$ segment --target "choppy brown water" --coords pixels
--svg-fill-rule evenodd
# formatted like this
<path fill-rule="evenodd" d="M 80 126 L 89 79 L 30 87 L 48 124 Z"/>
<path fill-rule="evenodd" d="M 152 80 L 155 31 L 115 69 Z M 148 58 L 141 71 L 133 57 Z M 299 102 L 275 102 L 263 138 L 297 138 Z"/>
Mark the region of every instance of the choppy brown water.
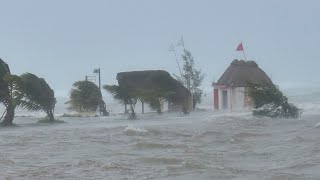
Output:
<path fill-rule="evenodd" d="M 121 116 L 115 116 L 104 118 L 59 118 L 67 123 L 47 124 L 36 123 L 38 119 L 31 117 L 19 117 L 14 121 L 20 126 L 0 129 L 0 179 L 246 179 L 276 179 L 320 179 L 320 128 L 315 126 L 320 120 L 320 115 L 314 114 L 305 114 L 299 119 L 257 119 L 248 114 L 231 114 L 219 115 L 208 111 L 206 112 L 195 112 L 188 116 L 184 116 L 180 114 L 164 114 L 159 116 L 154 114 L 147 114 L 137 121 L 129 121 Z"/>

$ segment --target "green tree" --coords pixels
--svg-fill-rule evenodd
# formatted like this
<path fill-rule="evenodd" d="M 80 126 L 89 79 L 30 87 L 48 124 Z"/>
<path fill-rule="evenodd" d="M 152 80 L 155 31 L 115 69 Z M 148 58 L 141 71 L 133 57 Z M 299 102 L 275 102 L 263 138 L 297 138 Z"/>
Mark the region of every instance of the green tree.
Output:
<path fill-rule="evenodd" d="M 203 94 L 203 90 L 200 87 L 205 76 L 205 74 L 201 72 L 201 70 L 195 68 L 194 58 L 193 57 L 189 50 L 184 50 L 184 54 L 182 55 L 183 63 L 183 71 L 181 75 L 182 76 L 179 76 L 175 75 L 176 79 L 182 84 L 186 86 L 188 90 L 192 93 L 193 97 L 193 109 L 195 109 L 197 104 L 201 103 L 201 99 Z"/>
<path fill-rule="evenodd" d="M 129 119 L 136 119 L 135 107 L 137 102 L 137 97 L 133 91 L 128 89 L 121 86 L 113 85 L 104 85 L 103 88 L 104 89 L 112 95 L 114 99 L 115 99 L 126 107 L 126 105 L 129 105 Z M 125 114 L 126 112 L 128 110 L 125 110 Z"/>
<path fill-rule="evenodd" d="M 54 95 L 54 92 L 46 82 L 43 78 L 40 78 L 33 74 L 29 73 L 26 73 L 20 76 L 20 78 L 21 83 L 20 84 L 20 92 L 23 96 L 22 102 L 21 100 L 20 102 L 20 106 L 25 109 L 35 111 L 42 111 L 46 113 L 50 121 L 54 121 L 54 110 L 56 102 L 56 99 Z"/>
<path fill-rule="evenodd" d="M 150 108 L 151 109 L 157 111 L 158 115 L 162 113 L 162 106 L 161 102 L 168 101 L 169 101 L 170 97 L 175 94 L 175 93 L 171 91 L 170 87 L 166 87 L 168 88 L 160 88 L 149 90 L 141 90 L 143 89 L 137 90 L 135 91 L 135 95 L 140 101 L 148 104 Z"/>
<path fill-rule="evenodd" d="M 10 85 L 9 79 L 13 81 L 13 79 L 9 78 L 10 74 L 10 70 L 8 64 L 6 63 L 1 59 L 0 60 L 0 102 L 4 104 L 5 108 L 6 108 L 4 113 L 2 117 L 1 117 L 2 119 L 4 115 L 4 119 L 1 121 L 1 125 L 6 126 L 13 125 L 13 121 L 15 112 L 14 113 L 15 107 L 14 102 L 12 96 L 12 89 L 13 85 L 11 83 Z"/>
<path fill-rule="evenodd" d="M 248 95 L 253 99 L 254 105 L 253 115 L 258 116 L 264 116 L 274 118 L 297 118 L 302 114 L 302 110 L 298 108 L 294 105 L 288 102 L 288 99 L 276 86 L 272 85 L 261 85 L 249 83 L 249 88 Z"/>
<path fill-rule="evenodd" d="M 96 111 L 101 104 L 104 103 L 102 99 L 102 95 L 100 91 L 98 86 L 92 82 L 88 81 L 78 81 L 73 84 L 73 88 L 71 89 L 70 98 L 70 100 L 66 103 L 70 105 L 68 109 L 73 110 L 79 112 L 96 112 Z"/>
<path fill-rule="evenodd" d="M 4 61 L 0 59 L 0 101 L 6 107 L 4 119 L 1 123 L 4 126 L 13 125 L 13 121 L 15 113 L 15 108 L 19 107 L 30 110 L 40 110 L 46 112 L 50 121 L 54 120 L 53 112 L 56 101 L 53 90 L 49 86 L 44 79 L 38 77 L 30 73 L 26 73 L 19 77 L 20 76 L 10 74 L 10 70 L 8 65 Z"/>

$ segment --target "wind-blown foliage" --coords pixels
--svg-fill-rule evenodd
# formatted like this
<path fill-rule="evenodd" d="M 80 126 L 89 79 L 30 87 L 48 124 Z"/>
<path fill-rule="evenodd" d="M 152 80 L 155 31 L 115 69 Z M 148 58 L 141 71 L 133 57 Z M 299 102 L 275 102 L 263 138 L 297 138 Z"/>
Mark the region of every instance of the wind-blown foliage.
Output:
<path fill-rule="evenodd" d="M 115 99 L 119 101 L 120 103 L 125 105 L 126 104 L 130 104 L 130 103 L 132 96 L 133 95 L 130 95 L 128 90 L 124 88 L 119 87 L 121 86 L 113 85 L 104 85 L 103 88 L 104 89 L 111 94 L 114 98 Z"/>
<path fill-rule="evenodd" d="M 8 64 L 6 63 L 1 59 L 0 60 L 0 101 L 6 108 L 6 109 L 3 115 L 4 115 L 4 119 L 1 121 L 1 125 L 6 126 L 14 124 L 12 123 L 14 118 L 14 109 L 15 109 L 13 101 L 11 97 L 12 97 L 12 92 L 10 87 L 11 87 L 7 79 L 6 81 L 4 77 L 10 75 L 10 70 Z M 1 119 L 3 117 L 2 115 Z"/>
<path fill-rule="evenodd" d="M 127 105 L 129 105 L 130 108 L 129 113 L 129 119 L 136 119 L 135 106 L 137 102 L 137 98 L 134 93 L 134 92 L 129 90 L 129 89 L 119 86 L 115 85 L 104 85 L 103 88 L 104 89 L 112 95 L 114 99 L 115 99 L 122 104 L 126 106 Z"/>
<path fill-rule="evenodd" d="M 56 99 L 54 95 L 54 92 L 46 82 L 43 78 L 40 78 L 33 74 L 29 73 L 26 73 L 20 76 L 21 80 L 21 92 L 23 95 L 23 99 L 20 104 L 21 107 L 28 110 L 37 111 L 42 111 L 46 113 L 50 121 L 54 121 L 54 116 L 53 114 L 56 102 Z"/>
<path fill-rule="evenodd" d="M 135 96 L 142 102 L 144 102 L 148 104 L 151 109 L 157 111 L 157 113 L 161 114 L 162 112 L 161 101 L 170 100 L 170 97 L 176 93 L 173 92 L 169 90 L 171 89 L 165 89 L 157 88 L 159 89 L 147 90 L 136 90 Z"/>
<path fill-rule="evenodd" d="M 71 90 L 70 96 L 70 100 L 66 103 L 70 105 L 68 109 L 73 110 L 79 112 L 96 112 L 96 111 L 102 102 L 103 102 L 101 93 L 98 86 L 92 82 L 88 81 L 78 81 L 73 84 L 73 88 Z"/>
<path fill-rule="evenodd" d="M 195 65 L 193 56 L 192 55 L 189 50 L 184 50 L 184 54 L 182 55 L 183 63 L 184 61 L 183 67 L 183 71 L 181 76 L 179 76 L 175 75 L 175 77 L 181 84 L 185 85 L 192 94 L 193 96 L 193 109 L 195 109 L 197 104 L 201 103 L 201 99 L 203 92 L 203 91 L 200 87 L 205 76 L 206 75 L 202 73 L 201 70 L 195 69 Z"/>
<path fill-rule="evenodd" d="M 20 107 L 29 110 L 37 111 L 38 110 L 46 112 L 48 116 L 49 120 L 53 121 L 54 117 L 53 112 L 56 101 L 54 96 L 54 92 L 46 82 L 45 80 L 34 75 L 30 73 L 27 73 L 20 76 L 10 74 L 10 70 L 8 66 L 5 62 L 0 59 L 0 102 L 4 104 L 6 108 L 5 113 L 4 120 L 0 123 L 5 126 L 14 124 L 13 123 L 15 107 Z"/>
<path fill-rule="evenodd" d="M 162 111 L 160 100 L 167 100 L 170 95 L 175 94 L 172 92 L 168 90 L 172 87 L 168 86 L 167 88 L 169 89 L 155 89 L 151 90 L 137 89 L 129 89 L 121 86 L 113 85 L 106 85 L 102 87 L 108 92 L 117 100 L 122 104 L 130 106 L 129 119 L 134 119 L 136 118 L 135 107 L 137 100 L 141 100 L 140 101 L 148 104 L 151 109 L 157 111 L 159 114 L 163 112 Z"/>
<path fill-rule="evenodd" d="M 297 118 L 302 114 L 302 110 L 298 108 L 294 105 L 288 102 L 288 98 L 276 87 L 273 85 L 267 86 L 263 86 L 255 84 L 250 84 L 249 82 L 249 90 L 248 95 L 253 99 L 255 108 L 253 111 L 253 115 L 258 116 L 264 116 L 274 118 Z"/>

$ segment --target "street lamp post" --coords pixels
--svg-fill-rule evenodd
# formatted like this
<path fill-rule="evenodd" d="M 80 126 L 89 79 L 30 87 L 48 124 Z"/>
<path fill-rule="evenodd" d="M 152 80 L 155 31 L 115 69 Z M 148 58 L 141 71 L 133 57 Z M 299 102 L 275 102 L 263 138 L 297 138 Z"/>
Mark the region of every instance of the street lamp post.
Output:
<path fill-rule="evenodd" d="M 93 73 L 94 73 L 98 74 L 98 78 L 99 82 L 98 81 L 99 85 L 98 83 L 99 87 L 100 94 L 101 92 L 101 77 L 100 68 L 96 68 L 98 69 L 94 69 Z M 102 109 L 102 105 L 100 102 L 99 107 L 99 112 L 101 116 L 103 113 Z"/>
<path fill-rule="evenodd" d="M 94 69 L 93 73 L 97 73 L 98 74 L 99 84 L 99 89 L 101 93 L 101 77 L 100 68 L 96 68 L 98 69 Z"/>

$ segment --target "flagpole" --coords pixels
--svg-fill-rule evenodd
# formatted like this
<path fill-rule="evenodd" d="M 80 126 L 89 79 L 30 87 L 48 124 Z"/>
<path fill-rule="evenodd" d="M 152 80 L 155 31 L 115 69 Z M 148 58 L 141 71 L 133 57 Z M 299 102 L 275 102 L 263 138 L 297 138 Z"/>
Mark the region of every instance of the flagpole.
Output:
<path fill-rule="evenodd" d="M 245 62 L 247 58 L 246 57 L 244 49 L 243 48 L 243 53 L 245 58 Z"/>
<path fill-rule="evenodd" d="M 243 46 L 243 42 L 241 40 L 242 49 L 244 56 L 246 62 L 247 57 L 246 59 L 246 56 L 245 51 Z"/>
<path fill-rule="evenodd" d="M 178 60 L 177 56 L 176 51 L 173 44 L 172 44 L 170 49 L 169 50 L 169 51 L 173 51 L 175 56 L 176 62 L 178 66 L 181 77 L 182 77 L 182 74 L 180 66 Z"/>
<path fill-rule="evenodd" d="M 186 72 L 188 77 L 186 81 L 187 88 L 190 92 L 190 83 L 191 83 L 189 79 L 190 77 L 189 73 L 187 72 Z M 181 36 L 181 42 L 184 52 L 185 54 L 186 52 L 185 45 L 183 36 Z"/>
<path fill-rule="evenodd" d="M 173 51 L 175 55 L 176 60 L 179 70 L 181 76 L 182 78 L 182 74 L 180 66 L 178 60 L 175 49 L 173 49 Z"/>
<path fill-rule="evenodd" d="M 238 46 L 236 50 L 237 51 L 242 51 L 246 62 L 246 60 L 247 60 L 245 52 L 243 45 L 243 44 L 242 40 L 241 42 Z"/>
<path fill-rule="evenodd" d="M 181 37 L 182 43 L 182 45 L 185 52 L 185 46 L 183 36 Z"/>

